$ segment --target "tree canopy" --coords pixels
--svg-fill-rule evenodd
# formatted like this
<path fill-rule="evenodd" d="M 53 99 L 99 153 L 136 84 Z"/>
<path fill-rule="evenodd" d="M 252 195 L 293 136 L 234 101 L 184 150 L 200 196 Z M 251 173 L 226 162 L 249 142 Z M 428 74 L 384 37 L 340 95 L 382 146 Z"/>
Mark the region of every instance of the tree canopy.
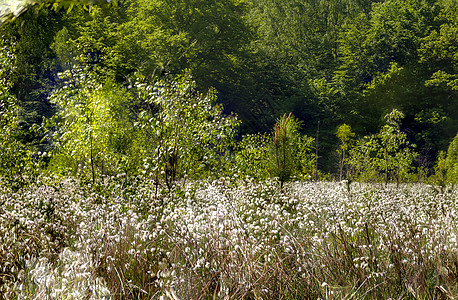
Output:
<path fill-rule="evenodd" d="M 10 92 L 17 100 L 22 131 L 18 138 L 23 142 L 43 148 L 53 146 L 40 142 L 41 136 L 28 130 L 55 114 L 59 108 L 49 98 L 53 91 L 63 87 L 58 73 L 74 70 L 78 66 L 107 79 L 113 88 L 127 89 L 140 79 L 150 84 L 175 77 L 186 69 L 195 81 L 197 89 L 203 91 L 214 88 L 225 114 L 236 113 L 241 122 L 239 135 L 270 132 L 279 117 L 290 112 L 301 122 L 300 133 L 317 137 L 318 167 L 327 172 L 335 172 L 343 167 L 343 152 L 337 152 L 339 141 L 335 134 L 338 126 L 345 123 L 354 131 L 355 138 L 376 134 L 384 124 L 384 116 L 396 109 L 406 114 L 399 128 L 418 149 L 417 165 L 432 170 L 438 152 L 446 150 L 458 127 L 456 34 L 457 26 L 456 1 L 434 0 L 389 0 L 381 1 L 359 0 L 309 0 L 291 1 L 241 0 L 207 1 L 195 0 L 47 1 L 3 3 L 1 36 L 15 45 L 16 67 L 10 78 Z"/>

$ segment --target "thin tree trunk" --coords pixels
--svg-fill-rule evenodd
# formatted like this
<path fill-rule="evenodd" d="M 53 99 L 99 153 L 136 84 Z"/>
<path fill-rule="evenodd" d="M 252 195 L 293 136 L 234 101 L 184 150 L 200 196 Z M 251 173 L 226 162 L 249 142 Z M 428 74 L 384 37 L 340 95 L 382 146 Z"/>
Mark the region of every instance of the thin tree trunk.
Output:
<path fill-rule="evenodd" d="M 319 141 L 320 125 L 320 121 L 318 121 L 318 123 L 316 135 L 316 154 L 315 171 L 315 181 L 318 181 L 318 163 L 319 145 Z"/>
<path fill-rule="evenodd" d="M 343 173 L 344 166 L 345 156 L 345 152 L 346 151 L 342 150 L 342 156 L 340 166 L 339 181 L 342 181 Z"/>
<path fill-rule="evenodd" d="M 95 184 L 95 170 L 94 166 L 93 149 L 93 134 L 91 129 L 90 138 L 90 155 L 91 163 L 92 179 L 92 183 Z"/>
<path fill-rule="evenodd" d="M 386 147 L 385 148 L 385 185 L 387 185 L 388 181 L 388 155 Z"/>

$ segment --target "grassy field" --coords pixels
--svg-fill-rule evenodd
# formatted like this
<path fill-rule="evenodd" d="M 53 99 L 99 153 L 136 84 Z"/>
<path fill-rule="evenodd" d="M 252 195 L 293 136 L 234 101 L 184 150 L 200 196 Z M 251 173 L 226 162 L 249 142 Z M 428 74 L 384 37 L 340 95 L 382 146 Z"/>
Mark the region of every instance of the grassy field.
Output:
<path fill-rule="evenodd" d="M 324 182 L 313 183 L 289 182 L 281 191 L 276 181 L 258 183 L 248 180 L 222 179 L 211 182 L 179 183 L 173 191 L 160 191 L 149 181 L 107 177 L 105 183 L 90 187 L 69 178 L 60 181 L 43 178 L 35 184 L 16 192 L 0 190 L 0 293 L 4 299 L 386 299 L 458 299 L 458 193 L 454 190 L 441 191 L 432 186 L 418 184 L 401 186 Z"/>

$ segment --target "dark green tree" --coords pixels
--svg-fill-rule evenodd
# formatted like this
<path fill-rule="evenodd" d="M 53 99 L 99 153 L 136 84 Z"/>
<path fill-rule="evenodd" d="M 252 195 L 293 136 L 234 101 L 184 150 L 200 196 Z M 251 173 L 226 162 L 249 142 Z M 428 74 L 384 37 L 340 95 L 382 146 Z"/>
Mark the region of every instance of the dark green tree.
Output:
<path fill-rule="evenodd" d="M 16 67 L 11 79 L 12 84 L 11 93 L 16 97 L 20 111 L 19 116 L 19 123 L 23 130 L 20 137 L 23 142 L 37 144 L 41 138 L 29 129 L 35 124 L 41 124 L 43 116 L 50 117 L 53 113 L 53 109 L 47 99 L 49 94 L 54 87 L 58 69 L 56 67 L 53 51 L 50 48 L 55 33 L 60 30 L 61 22 L 61 17 L 58 13 L 44 9 L 40 10 L 33 8 L 23 13 L 20 18 L 14 22 L 3 25 L 0 29 L 0 34 L 6 38 L 15 41 L 16 53 Z"/>
<path fill-rule="evenodd" d="M 438 15 L 438 19 L 441 23 L 440 27 L 430 32 L 428 36 L 424 38 L 420 50 L 421 58 L 423 62 L 430 62 L 429 66 L 434 66 L 435 71 L 428 82 L 429 85 L 436 85 L 446 87 L 446 88 L 455 92 L 458 90 L 458 77 L 457 73 L 458 69 L 458 60 L 456 56 L 458 37 L 458 17 L 457 13 L 458 5 L 457 1 L 441 1 L 443 5 L 439 14 Z"/>
<path fill-rule="evenodd" d="M 14 72 L 16 60 L 15 51 L 15 45 L 2 38 L 0 42 L 0 135 L 0 180 L 11 185 L 14 188 L 19 188 L 40 171 L 40 156 L 36 154 L 19 140 L 20 130 L 18 118 L 19 110 L 16 97 L 11 93 L 13 72 Z"/>

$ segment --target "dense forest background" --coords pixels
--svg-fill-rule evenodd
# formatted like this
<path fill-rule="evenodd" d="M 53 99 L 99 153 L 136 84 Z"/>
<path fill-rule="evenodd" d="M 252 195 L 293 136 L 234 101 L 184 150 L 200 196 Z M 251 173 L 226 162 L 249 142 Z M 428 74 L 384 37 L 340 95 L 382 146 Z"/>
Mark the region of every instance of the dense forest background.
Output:
<path fill-rule="evenodd" d="M 401 148 L 415 151 L 411 165 L 425 175 L 432 174 L 440 151 L 446 151 L 458 130 L 458 28 L 458 2 L 451 0 L 298 0 L 128 0 L 112 5 L 86 7 L 78 6 L 55 9 L 32 6 L 14 21 L 3 24 L 0 29 L 3 46 L 3 62 L 11 54 L 15 61 L 9 72 L 3 66 L 2 77 L 8 84 L 8 93 L 17 108 L 17 129 L 8 136 L 27 146 L 46 153 L 63 143 L 75 150 L 80 146 L 69 143 L 78 139 L 84 124 L 91 124 L 83 144 L 90 144 L 90 149 L 82 150 L 77 155 L 89 157 L 93 175 L 96 152 L 105 155 L 104 162 L 99 159 L 98 169 L 109 169 L 108 161 L 123 161 L 124 167 L 145 162 L 148 156 L 128 160 L 107 155 L 148 152 L 141 144 L 148 143 L 148 130 L 144 130 L 141 140 L 134 129 L 153 121 L 163 126 L 165 117 L 157 118 L 160 105 L 149 100 L 148 95 L 159 87 L 167 86 L 168 93 L 177 93 L 185 83 L 192 86 L 192 93 L 211 106 L 214 100 L 219 105 L 201 120 L 216 122 L 216 116 L 227 116 L 217 125 L 232 130 L 227 136 L 248 143 L 250 137 L 259 141 L 263 133 L 271 134 L 277 121 L 292 113 L 297 132 L 308 138 L 301 141 L 315 159 L 304 163 L 303 169 L 316 167 L 324 174 L 342 174 L 345 155 L 351 144 L 345 145 L 346 137 L 354 139 L 377 135 L 383 145 L 383 128 L 388 128 L 400 137 Z M 171 145 L 164 164 L 172 165 L 178 152 L 176 139 Z M 224 134 L 210 133 L 207 137 L 214 144 L 222 143 L 233 150 L 237 147 L 226 141 L 218 141 Z M 159 133 L 160 141 L 167 134 L 175 136 L 186 133 L 176 129 Z M 181 109 L 183 117 L 187 112 L 185 107 L 178 108 L 171 104 L 169 117 Z M 184 103 L 189 103 L 188 110 L 194 110 L 189 96 L 182 94 Z M 340 124 L 348 124 L 348 133 L 338 134 Z M 196 132 L 189 123 L 182 123 L 182 128 L 188 127 L 190 136 Z M 88 109 L 75 112 L 82 102 Z M 197 91 L 211 91 L 204 96 Z M 150 124 L 149 131 L 158 129 Z M 45 161 L 52 164 L 48 156 Z"/>

